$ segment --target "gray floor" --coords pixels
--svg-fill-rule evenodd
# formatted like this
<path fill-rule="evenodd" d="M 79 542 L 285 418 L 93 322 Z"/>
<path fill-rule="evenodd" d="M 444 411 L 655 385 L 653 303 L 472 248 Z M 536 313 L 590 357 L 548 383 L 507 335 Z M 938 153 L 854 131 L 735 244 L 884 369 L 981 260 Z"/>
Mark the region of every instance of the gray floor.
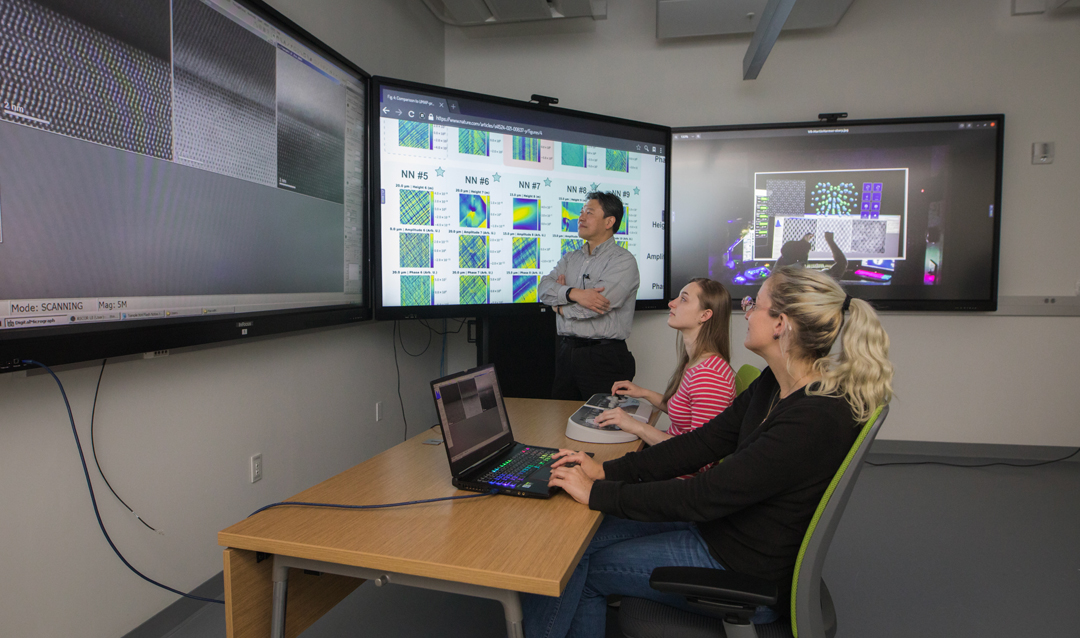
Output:
<path fill-rule="evenodd" d="M 838 611 L 838 638 L 945 637 L 1013 638 L 1017 636 L 1076 637 L 1080 629 L 1080 463 L 1070 462 L 1034 468 L 991 467 L 974 469 L 933 466 L 866 467 L 853 494 L 825 567 L 825 575 Z M 368 636 L 390 637 L 493 638 L 505 636 L 500 606 L 495 602 L 393 586 L 378 588 L 368 582 L 304 634 L 305 638 Z M 224 636 L 224 610 L 216 604 L 205 608 L 168 634 L 168 638 L 216 638 Z"/>

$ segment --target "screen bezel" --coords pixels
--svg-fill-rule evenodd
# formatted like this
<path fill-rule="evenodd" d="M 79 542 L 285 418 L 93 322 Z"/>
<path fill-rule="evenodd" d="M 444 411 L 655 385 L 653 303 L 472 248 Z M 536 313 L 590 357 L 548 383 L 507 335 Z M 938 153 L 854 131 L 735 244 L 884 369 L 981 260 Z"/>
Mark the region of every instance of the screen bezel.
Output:
<path fill-rule="evenodd" d="M 264 336 L 371 320 L 371 268 L 369 238 L 365 236 L 361 244 L 361 280 L 363 284 L 360 304 L 339 304 L 234 314 L 210 318 L 147 319 L 134 322 L 114 322 L 0 331 L 0 373 L 36 367 L 21 360 L 29 359 L 52 365 L 58 365 Z M 283 32 L 357 77 L 369 95 L 371 90 L 371 75 L 262 0 L 235 0 Z M 370 154 L 370 136 L 363 147 L 365 184 L 370 189 L 370 170 L 367 164 Z M 362 203 L 360 227 L 367 232 L 370 197 L 365 197 Z"/>
<path fill-rule="evenodd" d="M 664 254 L 663 279 L 665 298 L 650 300 L 636 300 L 635 310 L 666 309 L 670 292 L 670 236 L 669 223 L 671 196 L 671 153 L 672 131 L 670 127 L 527 102 L 379 76 L 373 76 L 369 85 L 369 157 L 370 191 L 368 214 L 371 221 L 369 238 L 373 283 L 370 287 L 373 293 L 372 301 L 375 319 L 416 319 L 497 316 L 508 316 L 546 312 L 549 307 L 542 303 L 466 304 L 415 306 L 382 306 L 383 283 L 382 260 L 382 207 L 379 195 L 381 187 L 381 168 L 380 164 L 381 132 L 379 117 L 379 98 L 384 87 L 430 93 L 453 99 L 465 99 L 538 112 L 657 131 L 666 136 L 664 212 Z"/>
<path fill-rule="evenodd" d="M 712 126 L 677 127 L 672 129 L 673 141 L 671 152 L 673 157 L 676 153 L 677 135 L 699 133 L 781 130 L 799 128 L 814 128 L 859 127 L 889 125 L 919 125 L 943 123 L 958 123 L 978 120 L 995 122 L 996 142 L 993 241 L 991 261 L 992 272 L 989 297 L 979 299 L 914 299 L 906 298 L 866 300 L 876 309 L 886 311 L 981 312 L 992 312 L 997 310 L 999 276 L 1002 184 L 1003 178 L 1004 114 L 986 114 L 900 118 L 797 122 Z M 733 299 L 756 295 L 761 285 L 729 285 L 725 283 Z M 844 289 L 854 297 L 858 297 L 858 286 L 849 286 Z M 737 303 L 732 303 L 733 312 L 741 312 Z"/>

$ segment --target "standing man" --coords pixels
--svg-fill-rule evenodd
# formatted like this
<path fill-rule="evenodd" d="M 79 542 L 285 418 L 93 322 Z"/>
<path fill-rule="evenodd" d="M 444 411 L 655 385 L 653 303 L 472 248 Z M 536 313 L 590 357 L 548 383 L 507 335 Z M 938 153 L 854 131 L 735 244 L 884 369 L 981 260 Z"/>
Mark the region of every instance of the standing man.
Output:
<path fill-rule="evenodd" d="M 556 399 L 586 400 L 595 393 L 609 394 L 615 381 L 634 379 L 636 368 L 635 361 L 625 342 L 631 331 L 640 274 L 635 259 L 629 251 L 619 246 L 613 238 L 624 217 L 624 204 L 615 194 L 594 192 L 589 194 L 579 216 L 578 235 L 586 241 L 581 248 L 563 256 L 553 271 L 541 279 L 539 286 L 540 301 L 555 308 L 558 336 L 556 368 L 552 396 Z"/>

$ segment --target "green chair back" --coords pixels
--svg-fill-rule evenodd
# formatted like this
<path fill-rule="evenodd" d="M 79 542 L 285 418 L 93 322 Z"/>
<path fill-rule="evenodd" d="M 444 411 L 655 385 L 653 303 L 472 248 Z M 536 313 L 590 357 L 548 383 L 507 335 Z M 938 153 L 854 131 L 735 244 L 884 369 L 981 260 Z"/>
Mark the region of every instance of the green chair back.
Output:
<path fill-rule="evenodd" d="M 741 394 L 761 373 L 759 369 L 750 364 L 745 364 L 740 367 L 735 376 L 735 383 L 736 395 Z"/>
<path fill-rule="evenodd" d="M 831 481 L 813 516 L 800 548 L 795 567 L 791 593 L 791 628 L 794 638 L 798 638 L 800 627 L 811 630 L 804 633 L 804 638 L 825 638 L 817 635 L 817 628 L 824 627 L 821 616 L 822 583 L 820 576 L 827 551 L 862 466 L 862 461 L 889 411 L 888 405 L 878 407 L 867 421 L 843 462 Z M 808 563 L 808 572 L 803 574 L 804 563 Z M 828 605 L 831 614 L 831 599 Z"/>

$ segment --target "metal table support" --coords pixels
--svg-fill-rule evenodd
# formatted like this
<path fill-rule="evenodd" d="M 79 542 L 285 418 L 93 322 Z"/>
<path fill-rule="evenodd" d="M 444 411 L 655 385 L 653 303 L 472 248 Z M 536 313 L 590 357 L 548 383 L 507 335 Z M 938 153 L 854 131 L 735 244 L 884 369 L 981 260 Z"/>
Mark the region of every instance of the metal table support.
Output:
<path fill-rule="evenodd" d="M 496 600 L 503 605 L 508 638 L 524 638 L 522 623 L 523 615 L 518 592 L 476 585 L 338 564 L 280 555 L 275 555 L 273 569 L 273 601 L 271 625 L 271 638 L 284 638 L 289 569 L 293 568 L 352 577 L 372 581 L 378 586 L 390 583 Z"/>

